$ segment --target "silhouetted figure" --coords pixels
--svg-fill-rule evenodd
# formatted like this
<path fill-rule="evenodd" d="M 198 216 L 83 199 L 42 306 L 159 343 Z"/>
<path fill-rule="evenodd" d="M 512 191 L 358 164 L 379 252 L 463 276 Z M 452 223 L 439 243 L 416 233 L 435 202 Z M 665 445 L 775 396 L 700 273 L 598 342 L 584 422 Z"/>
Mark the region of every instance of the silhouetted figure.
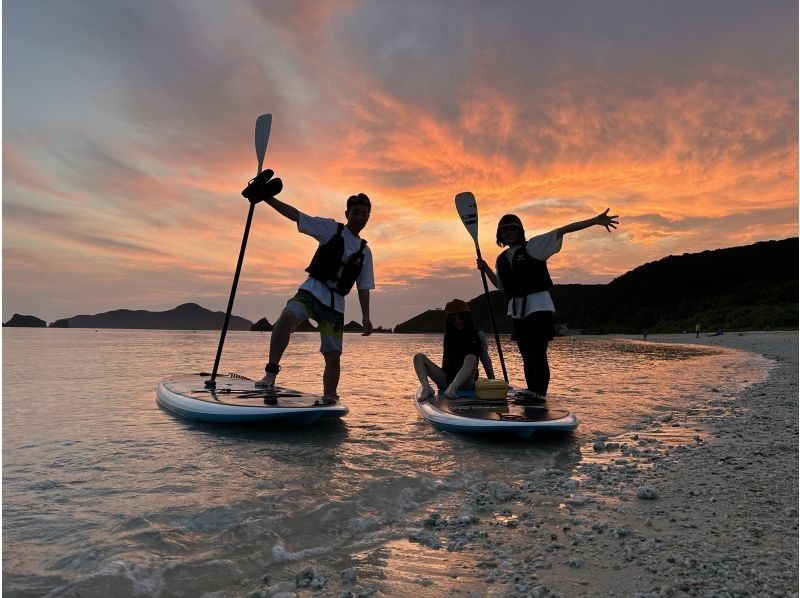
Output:
<path fill-rule="evenodd" d="M 434 396 L 434 392 L 429 382 L 429 378 L 433 380 L 440 390 L 444 390 L 446 398 L 457 398 L 458 389 L 472 389 L 477 378 L 477 365 L 480 360 L 489 379 L 494 379 L 494 371 L 489 355 L 485 332 L 475 328 L 471 312 L 467 303 L 462 300 L 455 299 L 445 304 L 446 330 L 443 341 L 443 358 L 441 367 L 437 366 L 432 360 L 422 353 L 417 353 L 413 360 L 415 371 L 422 386 L 420 400 Z"/>
<path fill-rule="evenodd" d="M 294 297 L 290 299 L 273 327 L 265 376 L 254 384 L 260 388 L 273 389 L 280 366 L 280 361 L 288 345 L 291 334 L 309 318 L 317 322 L 321 340 L 320 350 L 325 362 L 323 377 L 323 399 L 325 403 L 338 403 L 337 389 L 340 377 L 340 358 L 343 346 L 345 296 L 356 286 L 358 293 L 364 329 L 363 336 L 371 334 L 373 329 L 369 314 L 370 290 L 375 288 L 371 250 L 359 235 L 368 222 L 371 212 L 371 202 L 367 195 L 360 193 L 347 198 L 345 214 L 346 223 L 340 223 L 332 219 L 309 216 L 272 196 L 258 197 L 286 218 L 296 223 L 298 231 L 313 237 L 320 243 L 307 271 L 309 275 Z"/>
<path fill-rule="evenodd" d="M 512 318 L 512 338 L 516 341 L 522 357 L 528 391 L 542 397 L 546 396 L 549 384 L 550 372 L 547 356 L 547 348 L 555 333 L 553 315 L 555 308 L 549 292 L 553 285 L 546 264 L 547 259 L 561 250 L 564 234 L 580 231 L 595 225 L 604 226 L 609 232 L 618 225 L 617 215 L 609 216 L 607 211 L 587 220 L 572 223 L 526 240 L 523 226 L 519 217 L 512 214 L 503 215 L 498 224 L 496 238 L 497 246 L 508 247 L 496 259 L 497 275 L 483 259 L 477 259 L 478 269 L 482 270 L 496 287 L 504 291 L 508 300 L 508 313 Z"/>

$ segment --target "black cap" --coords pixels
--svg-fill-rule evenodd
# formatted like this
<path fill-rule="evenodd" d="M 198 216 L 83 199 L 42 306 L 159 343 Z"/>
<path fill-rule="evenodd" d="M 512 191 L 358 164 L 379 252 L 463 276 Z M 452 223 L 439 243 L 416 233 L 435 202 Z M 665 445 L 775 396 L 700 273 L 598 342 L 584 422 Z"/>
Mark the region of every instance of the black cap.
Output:
<path fill-rule="evenodd" d="M 365 205 L 371 210 L 371 202 L 369 198 L 365 193 L 359 193 L 348 197 L 346 206 L 348 211 L 352 205 L 360 204 Z"/>
<path fill-rule="evenodd" d="M 498 229 L 505 227 L 511 226 L 515 226 L 521 229 L 523 229 L 522 223 L 519 217 L 513 214 L 505 214 L 500 220 L 498 224 Z"/>

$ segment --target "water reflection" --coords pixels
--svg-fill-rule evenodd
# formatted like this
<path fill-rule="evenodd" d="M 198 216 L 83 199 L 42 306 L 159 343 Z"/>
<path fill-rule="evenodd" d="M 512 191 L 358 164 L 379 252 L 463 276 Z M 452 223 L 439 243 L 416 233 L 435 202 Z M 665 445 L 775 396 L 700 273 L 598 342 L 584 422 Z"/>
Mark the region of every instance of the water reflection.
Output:
<path fill-rule="evenodd" d="M 372 559 L 378 569 L 404 568 L 403 559 L 416 559 L 434 575 L 441 555 L 404 542 L 406 524 L 440 501 L 454 501 L 473 484 L 498 476 L 521 476 L 552 467 L 569 472 L 587 455 L 580 450 L 600 436 L 625 434 L 627 425 L 668 410 L 700 408 L 714 391 L 730 392 L 763 376 L 762 363 L 745 354 L 713 349 L 612 340 L 556 339 L 550 352 L 553 375 L 550 400 L 575 410 L 582 424 L 574 435 L 540 435 L 528 442 L 454 435 L 439 431 L 418 417 L 411 402 L 417 384 L 410 360 L 416 351 L 440 356 L 440 335 L 347 335 L 340 391 L 351 413 L 341 421 L 319 422 L 308 428 L 222 426 L 185 420 L 157 407 L 154 394 L 158 380 L 173 373 L 209 370 L 218 339 L 214 332 L 7 329 L 3 335 L 4 591 L 42 595 L 48 591 L 114 595 L 235 591 L 243 581 L 288 571 L 302 558 L 325 558 L 330 563 Z M 322 366 L 316 334 L 297 334 L 287 352 L 280 383 L 313 392 L 320 390 Z M 237 332 L 229 334 L 220 370 L 260 378 L 268 336 Z M 506 338 L 504 348 L 513 383 L 520 386 L 522 368 L 514 345 Z M 389 582 L 436 596 L 445 586 L 427 586 L 408 576 Z"/>

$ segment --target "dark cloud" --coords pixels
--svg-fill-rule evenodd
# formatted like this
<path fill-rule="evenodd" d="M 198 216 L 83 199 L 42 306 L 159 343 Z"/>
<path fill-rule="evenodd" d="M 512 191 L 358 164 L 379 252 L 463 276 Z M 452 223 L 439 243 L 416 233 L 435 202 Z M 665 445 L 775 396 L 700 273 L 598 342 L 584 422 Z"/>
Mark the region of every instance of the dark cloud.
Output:
<path fill-rule="evenodd" d="M 59 226 L 69 227 L 75 224 L 72 218 L 62 209 L 50 209 L 17 203 L 6 199 L 3 203 L 4 227 L 14 225 L 22 224 L 27 226 L 34 224 L 43 228 L 53 228 Z"/>
<path fill-rule="evenodd" d="M 168 253 L 152 248 L 149 241 L 135 242 L 128 240 L 123 240 L 122 235 L 116 232 L 105 234 L 94 232 L 87 232 L 80 230 L 87 226 L 91 227 L 93 223 L 85 223 L 77 216 L 65 213 L 60 209 L 51 210 L 5 201 L 3 208 L 8 222 L 13 222 L 16 229 L 32 230 L 42 234 L 46 231 L 49 244 L 60 245 L 70 248 L 77 247 L 89 254 L 109 253 L 138 258 L 167 257 Z"/>
<path fill-rule="evenodd" d="M 532 97 L 571 76 L 625 84 L 627 91 L 648 97 L 652 80 L 705 77 L 709 66 L 719 66 L 769 76 L 784 76 L 787 71 L 796 73 L 797 47 L 797 4 L 787 0 L 767 1 L 756 7 L 749 1 L 676 2 L 671 0 L 639 2 L 629 0 L 542 2 L 501 1 L 488 3 L 477 0 L 429 3 L 424 0 L 365 2 L 338 21 L 350 43 L 351 58 L 368 66 L 375 79 L 411 103 L 448 97 L 454 102 L 470 94 L 476 84 Z"/>
<path fill-rule="evenodd" d="M 737 230 L 744 231 L 756 221 L 761 225 L 782 225 L 797 219 L 797 211 L 795 206 L 775 208 L 760 208 L 722 215 L 690 216 L 675 218 L 668 218 L 659 214 L 645 214 L 632 216 L 624 218 L 627 224 L 635 225 L 642 224 L 666 232 L 684 232 L 719 229 L 727 234 Z"/>
<path fill-rule="evenodd" d="M 58 57 L 59 74 L 50 88 L 51 98 L 41 111 L 42 123 L 28 117 L 28 130 L 41 136 L 44 124 L 58 117 L 58 128 L 49 132 L 69 136 L 81 133 L 137 152 L 150 153 L 164 162 L 206 164 L 211 154 L 243 155 L 242 131 L 250 131 L 256 115 L 264 111 L 287 112 L 279 77 L 262 58 L 279 49 L 270 46 L 269 31 L 243 30 L 241 21 L 248 17 L 232 5 L 199 4 L 180 0 L 165 0 L 157 4 L 92 0 L 77 0 L 67 3 L 51 3 L 46 9 L 39 3 L 10 2 L 7 6 L 6 25 L 26 38 L 25 46 L 40 38 Z M 15 55 L 9 60 L 15 85 L 15 97 L 41 103 L 40 83 L 31 77 L 31 70 L 42 65 L 28 65 L 24 55 Z M 71 106 L 74 116 L 82 115 L 87 107 L 75 103 L 82 101 L 100 109 L 83 121 L 84 130 L 74 129 L 77 124 L 65 111 Z M 59 89 L 65 89 L 69 105 L 58 104 Z"/>
<path fill-rule="evenodd" d="M 784 97 L 785 109 L 760 121 L 776 145 L 786 141 L 786 133 L 796 131 L 797 77 L 797 5 L 783 1 L 767 2 L 757 8 L 750 2 L 594 1 L 541 2 L 365 2 L 329 25 L 328 36 L 337 35 L 343 62 L 362 65 L 365 89 L 371 84 L 407 107 L 456 128 L 459 141 L 484 156 L 501 155 L 517 168 L 565 163 L 584 164 L 633 155 L 644 161 L 668 154 L 682 146 L 684 159 L 713 161 L 723 157 L 746 158 L 773 145 L 742 133 L 739 123 L 756 110 L 764 111 L 763 95 Z M 494 117 L 508 107 L 510 130 L 502 131 Z M 370 122 L 371 143 L 380 144 L 380 127 Z M 474 120 L 476 111 L 479 119 L 475 128 L 464 129 L 465 118 Z"/>
<path fill-rule="evenodd" d="M 118 155 L 114 147 L 104 147 L 99 139 L 89 137 L 83 134 L 79 134 L 67 140 L 58 140 L 46 147 L 44 151 L 51 155 L 54 161 L 59 163 L 64 167 L 65 173 L 64 178 L 73 181 L 85 189 L 99 190 L 107 187 L 112 182 L 131 181 L 146 175 L 142 171 L 134 166 L 131 162 Z"/>

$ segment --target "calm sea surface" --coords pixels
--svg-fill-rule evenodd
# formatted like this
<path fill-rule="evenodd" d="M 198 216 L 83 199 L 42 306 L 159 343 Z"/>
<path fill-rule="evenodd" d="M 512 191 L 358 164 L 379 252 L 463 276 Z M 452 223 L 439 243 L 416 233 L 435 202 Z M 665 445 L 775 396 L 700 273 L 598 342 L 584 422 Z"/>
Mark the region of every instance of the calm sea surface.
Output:
<path fill-rule="evenodd" d="M 419 351 L 441 358 L 441 335 L 346 335 L 340 392 L 351 413 L 340 422 L 319 423 L 304 429 L 223 426 L 185 421 L 156 406 L 155 389 L 160 379 L 172 373 L 210 371 L 218 338 L 216 332 L 115 330 L 3 329 L 3 594 L 8 595 L 96 596 L 246 594 L 264 574 L 284 580 L 306 560 L 324 560 L 331 570 L 352 566 L 384 576 L 416 558 L 414 545 L 403 544 L 409 523 L 420 520 L 432 506 L 457 501 L 466 487 L 502 473 L 526 473 L 541 467 L 573 468 L 580 459 L 580 448 L 600 433 L 613 435 L 656 411 L 701 403 L 715 392 L 729 393 L 765 378 L 766 360 L 729 350 L 571 337 L 557 339 L 551 346 L 551 398 L 576 412 L 581 422 L 578 433 L 519 442 L 458 436 L 437 431 L 418 417 L 410 400 L 417 387 L 410 358 Z M 296 333 L 283 361 L 282 385 L 320 392 L 322 363 L 316 333 Z M 232 332 L 227 339 L 220 372 L 234 372 L 254 378 L 261 377 L 269 334 Z M 516 347 L 509 340 L 503 345 L 512 384 L 523 386 Z"/>

